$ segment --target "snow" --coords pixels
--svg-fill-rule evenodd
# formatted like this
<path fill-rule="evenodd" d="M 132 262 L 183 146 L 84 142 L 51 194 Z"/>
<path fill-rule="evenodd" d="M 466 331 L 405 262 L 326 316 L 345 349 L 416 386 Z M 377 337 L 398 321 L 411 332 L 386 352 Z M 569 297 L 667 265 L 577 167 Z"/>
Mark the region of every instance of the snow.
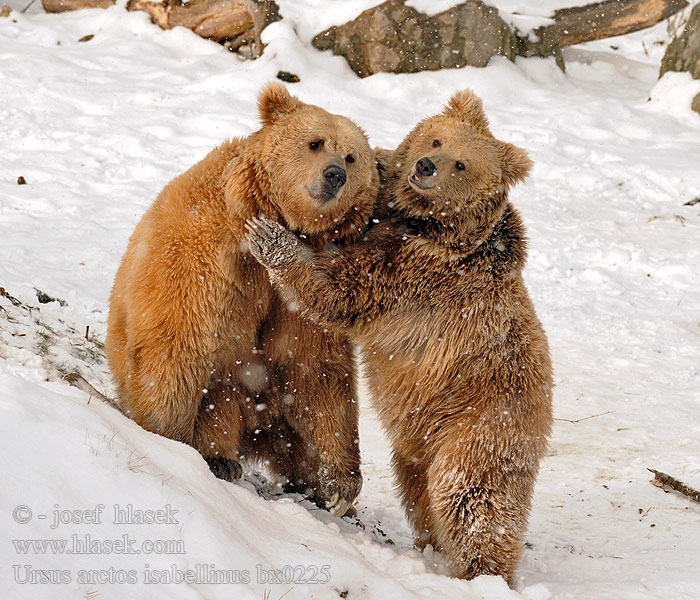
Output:
<path fill-rule="evenodd" d="M 497 8 L 501 17 L 514 28 L 524 33 L 541 26 L 553 24 L 552 16 L 556 10 L 576 6 L 580 6 L 586 3 L 579 0 L 539 0 L 535 2 L 520 0 L 487 0 L 484 4 Z M 462 0 L 407 0 L 406 5 L 410 6 L 422 13 L 433 16 L 462 3 Z"/>
<path fill-rule="evenodd" d="M 637 34 L 566 49 L 566 75 L 549 59 L 493 59 L 488 67 L 357 79 L 343 59 L 308 47 L 309 33 L 364 9 L 370 2 L 322 3 L 280 1 L 286 19 L 263 32 L 268 47 L 262 59 L 248 63 L 183 29 L 160 32 L 143 13 L 128 13 L 119 7 L 55 15 L 33 14 L 0 19 L 0 259 L 0 284 L 20 305 L 0 297 L 0 454 L 3 458 L 0 581 L 3 598 L 207 599 L 252 598 L 375 598 L 423 598 L 599 600 L 697 599 L 700 595 L 697 542 L 700 537 L 700 509 L 686 499 L 650 486 L 647 466 L 669 473 L 698 489 L 700 485 L 700 243 L 700 206 L 683 205 L 700 194 L 700 117 L 687 107 L 700 85 L 682 73 L 656 78 L 667 35 L 665 24 Z M 498 578 L 484 576 L 469 583 L 450 578 L 439 554 L 416 551 L 393 488 L 386 441 L 364 393 L 361 408 L 364 487 L 357 503 L 359 520 L 334 518 L 295 496 L 280 495 L 254 470 L 237 486 L 214 479 L 195 450 L 146 432 L 109 406 L 62 382 L 59 370 L 77 367 L 97 387 L 113 393 L 100 348 L 106 329 L 107 301 L 114 274 L 133 227 L 162 186 L 227 137 L 248 134 L 257 127 L 255 94 L 282 69 L 296 73 L 302 81 L 289 87 L 304 100 L 352 117 L 367 131 L 374 145 L 394 147 L 418 119 L 436 112 L 455 90 L 469 87 L 482 97 L 496 135 L 528 149 L 536 165 L 532 177 L 511 195 L 527 222 L 531 247 L 526 279 L 550 340 L 556 370 L 555 431 L 536 489 L 525 552 L 513 592 Z M 95 539 L 176 540 L 185 554 L 19 554 L 12 540 L 69 539 L 88 534 Z M 202 574 L 205 568 L 240 572 L 238 583 L 143 583 L 156 572 Z M 177 524 L 113 524 L 114 505 L 142 510 L 176 510 Z M 285 571 L 285 564 L 306 577 L 328 565 L 329 584 L 271 583 L 270 569 Z M 53 510 L 92 511 L 104 504 L 101 524 L 71 523 L 51 529 Z M 70 571 L 71 583 L 21 584 L 26 565 L 52 576 L 55 569 Z M 134 570 L 137 583 L 80 583 L 79 570 L 103 570 L 106 578 Z M 65 301 L 39 305 L 36 289 Z"/>

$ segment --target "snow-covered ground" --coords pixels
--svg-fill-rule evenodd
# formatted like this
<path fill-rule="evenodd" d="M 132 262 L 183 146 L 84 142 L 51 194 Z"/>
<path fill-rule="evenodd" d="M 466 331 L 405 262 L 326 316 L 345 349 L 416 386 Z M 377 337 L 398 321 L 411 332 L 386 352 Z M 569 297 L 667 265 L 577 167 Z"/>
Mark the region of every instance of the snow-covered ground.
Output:
<path fill-rule="evenodd" d="M 356 78 L 343 59 L 312 50 L 294 33 L 318 2 L 281 2 L 286 19 L 263 32 L 268 49 L 258 62 L 246 62 L 185 30 L 161 32 L 143 15 L 118 8 L 52 15 L 13 15 L 0 23 L 0 284 L 15 301 L 0 297 L 0 598 L 96 599 L 397 598 L 677 600 L 700 598 L 700 505 L 650 486 L 647 467 L 659 469 L 700 488 L 700 205 L 683 206 L 700 195 L 700 117 L 687 108 L 700 83 L 678 73 L 656 81 L 667 26 L 566 50 L 566 75 L 549 60 L 493 60 L 488 68 Z M 293 496 L 273 496 L 254 472 L 239 486 L 214 479 L 195 450 L 144 431 L 112 408 L 61 382 L 60 371 L 77 368 L 98 387 L 113 393 L 102 354 L 109 288 L 132 229 L 160 188 L 226 137 L 248 134 L 256 128 L 255 94 L 282 69 L 296 73 L 302 81 L 289 87 L 303 99 L 350 116 L 366 129 L 374 145 L 395 146 L 418 119 L 436 112 L 455 90 L 470 87 L 482 97 L 497 136 L 526 148 L 537 164 L 531 179 L 512 194 L 528 225 L 531 249 L 526 278 L 551 342 L 556 371 L 555 432 L 538 484 L 516 592 L 492 576 L 466 582 L 448 577 L 440 556 L 416 551 L 393 490 L 386 441 L 366 400 L 362 405 L 361 440 L 365 486 L 358 500 L 359 519 L 338 520 Z M 164 524 L 116 524 L 114 510 L 160 510 Z M 67 548 L 26 545 L 25 540 L 68 540 Z M 68 554 L 73 538 L 95 544 L 81 554 Z M 39 304 L 36 289 L 63 301 Z M 122 540 L 111 551 L 99 540 Z M 54 514 L 73 522 L 54 525 Z M 225 583 L 210 584 L 215 570 Z M 166 575 L 181 583 L 161 583 Z"/>

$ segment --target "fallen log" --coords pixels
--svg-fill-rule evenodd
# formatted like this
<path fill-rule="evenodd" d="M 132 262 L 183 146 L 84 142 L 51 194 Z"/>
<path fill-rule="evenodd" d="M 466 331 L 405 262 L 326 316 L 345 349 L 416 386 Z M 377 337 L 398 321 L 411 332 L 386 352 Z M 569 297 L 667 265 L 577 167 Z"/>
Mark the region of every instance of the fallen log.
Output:
<path fill-rule="evenodd" d="M 244 36 L 254 44 L 254 58 L 262 54 L 262 45 L 260 41 L 260 33 L 270 23 L 280 19 L 276 2 L 269 0 L 191 0 L 184 2 L 180 0 L 129 0 L 127 10 L 132 11 L 141 10 L 150 14 L 154 22 L 165 30 L 178 26 L 186 27 L 202 37 L 219 42 Z"/>
<path fill-rule="evenodd" d="M 184 3 L 179 0 L 130 0 L 127 4 L 127 11 L 145 11 L 150 15 L 154 23 L 165 29 L 170 29 L 180 25 L 190 29 L 202 37 L 216 41 L 233 38 L 252 29 L 254 25 L 252 17 L 246 6 L 243 2 L 235 0 L 194 0 Z"/>
<path fill-rule="evenodd" d="M 270 0 L 128 0 L 127 11 L 144 11 L 150 15 L 154 23 L 164 29 L 169 29 L 179 26 L 186 27 L 202 37 L 218 42 L 243 37 L 254 45 L 254 57 L 260 56 L 262 49 L 260 34 L 264 27 L 280 18 L 276 3 Z M 115 0 L 41 0 L 46 12 L 53 13 L 89 8 L 107 8 L 115 4 Z"/>
<path fill-rule="evenodd" d="M 603 2 L 557 10 L 553 16 L 554 24 L 540 29 L 537 31 L 555 30 L 558 35 L 560 48 L 587 42 L 622 35 L 650 27 L 671 16 L 689 5 L 687 0 L 608 0 Z"/>
<path fill-rule="evenodd" d="M 85 8 L 100 8 L 104 9 L 114 5 L 116 0 L 42 0 L 42 4 L 46 13 L 57 13 L 82 9 Z"/>

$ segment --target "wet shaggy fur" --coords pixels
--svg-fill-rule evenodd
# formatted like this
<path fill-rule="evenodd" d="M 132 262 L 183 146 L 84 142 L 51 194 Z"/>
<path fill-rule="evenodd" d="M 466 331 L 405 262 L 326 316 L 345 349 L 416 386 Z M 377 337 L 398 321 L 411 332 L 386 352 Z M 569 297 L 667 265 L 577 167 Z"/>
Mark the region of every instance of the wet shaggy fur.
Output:
<path fill-rule="evenodd" d="M 262 127 L 247 138 L 227 141 L 165 187 L 135 229 L 116 276 L 110 300 L 107 353 L 123 409 L 144 428 L 198 448 L 218 476 L 234 480 L 241 475 L 240 460 L 247 457 L 264 459 L 296 485 L 337 506 L 351 503 L 361 487 L 355 395 L 350 342 L 344 335 L 311 326 L 279 299 L 265 271 L 243 247 L 246 220 L 263 213 L 304 236 L 313 247 L 321 248 L 331 241 L 342 244 L 359 238 L 372 212 L 380 181 L 366 135 L 351 121 L 299 101 L 278 84 L 265 88 L 258 99 Z"/>
<path fill-rule="evenodd" d="M 525 233 L 519 213 L 508 201 L 508 188 L 525 178 L 532 164 L 523 150 L 492 137 L 478 97 L 467 91 L 455 95 L 442 113 L 419 123 L 393 154 L 385 153 L 387 181 L 381 201 L 382 218 L 360 242 L 345 248 L 330 247 L 316 252 L 275 223 L 260 221 L 250 225 L 251 248 L 287 299 L 295 301 L 310 321 L 350 333 L 361 346 L 374 404 L 392 443 L 394 465 L 405 510 L 418 535 L 418 545 L 431 544 L 446 555 L 456 576 L 470 578 L 482 574 L 500 574 L 510 582 L 522 551 L 533 488 L 551 429 L 552 371 L 547 341 L 521 276 L 526 257 Z"/>

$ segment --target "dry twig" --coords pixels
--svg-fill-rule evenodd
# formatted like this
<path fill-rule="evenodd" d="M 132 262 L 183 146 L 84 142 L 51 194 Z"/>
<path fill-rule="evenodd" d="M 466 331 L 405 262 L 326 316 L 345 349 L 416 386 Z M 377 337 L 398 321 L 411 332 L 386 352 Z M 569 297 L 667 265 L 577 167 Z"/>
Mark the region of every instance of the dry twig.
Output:
<path fill-rule="evenodd" d="M 611 410 L 603 413 L 596 414 L 581 418 L 577 419 L 573 419 L 557 418 L 553 419 L 556 421 L 562 421 L 574 424 L 597 417 L 606 415 L 615 411 Z"/>
<path fill-rule="evenodd" d="M 674 491 L 683 495 L 696 502 L 700 502 L 700 492 L 688 486 L 669 475 L 653 469 L 646 469 L 654 474 L 654 478 L 649 482 L 665 491 Z"/>

